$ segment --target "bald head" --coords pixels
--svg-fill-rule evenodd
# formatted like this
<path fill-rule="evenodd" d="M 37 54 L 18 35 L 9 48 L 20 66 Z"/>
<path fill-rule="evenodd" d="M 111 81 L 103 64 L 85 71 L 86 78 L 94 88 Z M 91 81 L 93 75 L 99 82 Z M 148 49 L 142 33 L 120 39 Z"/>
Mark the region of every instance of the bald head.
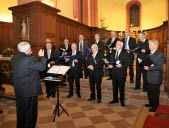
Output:
<path fill-rule="evenodd" d="M 71 46 L 72 52 L 75 52 L 77 50 L 77 46 L 76 43 L 72 43 Z"/>
<path fill-rule="evenodd" d="M 93 53 L 96 53 L 98 50 L 98 45 L 94 44 L 91 46 L 91 48 Z"/>
<path fill-rule="evenodd" d="M 121 50 L 123 46 L 123 42 L 121 41 L 117 41 L 116 44 L 116 49 L 117 51 Z"/>
<path fill-rule="evenodd" d="M 115 32 L 117 31 L 111 31 L 111 38 L 116 38 L 117 33 Z"/>

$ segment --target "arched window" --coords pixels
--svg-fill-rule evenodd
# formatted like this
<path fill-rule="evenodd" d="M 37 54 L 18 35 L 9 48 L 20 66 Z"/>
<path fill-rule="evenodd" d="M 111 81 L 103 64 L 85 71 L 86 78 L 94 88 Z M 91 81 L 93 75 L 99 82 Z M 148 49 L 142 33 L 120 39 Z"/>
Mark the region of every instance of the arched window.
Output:
<path fill-rule="evenodd" d="M 141 29 L 141 12 L 142 8 L 141 10 L 141 5 L 140 1 L 136 0 L 132 0 L 128 2 L 126 6 L 126 27 L 128 30 L 131 26 L 131 24 L 133 28 L 134 27 L 138 29 Z"/>
<path fill-rule="evenodd" d="M 130 26 L 132 23 L 133 27 L 139 27 L 140 25 L 140 9 L 138 5 L 135 4 L 131 6 L 130 9 Z"/>

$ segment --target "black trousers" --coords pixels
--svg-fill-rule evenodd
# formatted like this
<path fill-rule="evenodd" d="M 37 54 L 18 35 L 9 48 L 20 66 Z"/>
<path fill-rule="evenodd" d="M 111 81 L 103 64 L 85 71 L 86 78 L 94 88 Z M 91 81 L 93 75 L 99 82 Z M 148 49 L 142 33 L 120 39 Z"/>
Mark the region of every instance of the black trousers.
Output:
<path fill-rule="evenodd" d="M 120 102 L 124 103 L 125 95 L 125 78 L 126 77 L 122 78 L 121 77 L 117 75 L 113 75 L 112 78 L 113 93 L 113 100 L 118 102 L 118 89 L 120 93 Z"/>
<path fill-rule="evenodd" d="M 133 60 L 129 66 L 128 65 L 129 69 L 130 81 L 133 81 L 134 77 L 133 62 Z"/>
<path fill-rule="evenodd" d="M 145 71 L 141 65 L 140 67 L 140 65 L 137 60 L 136 65 L 136 88 L 140 88 L 141 74 L 143 74 L 143 90 L 147 90 L 147 74 L 146 69 Z"/>
<path fill-rule="evenodd" d="M 25 98 L 21 97 L 16 97 L 16 101 L 17 117 L 17 128 L 35 128 L 37 120 L 37 111 L 38 105 L 37 96 L 32 96 L 34 97 L 29 97 Z"/>
<path fill-rule="evenodd" d="M 95 87 L 97 90 L 97 99 L 100 100 L 101 100 L 102 96 L 101 95 L 101 89 L 102 77 L 97 77 L 93 75 L 95 74 L 89 74 L 89 78 L 90 88 L 91 93 L 90 97 L 91 99 L 95 99 L 96 98 Z M 95 86 L 96 84 L 96 88 Z"/>
<path fill-rule="evenodd" d="M 83 74 L 82 71 L 84 70 L 85 77 L 89 75 L 89 71 L 88 71 L 85 58 L 83 58 L 83 60 L 82 69 L 80 73 L 80 77 L 83 78 Z"/>
<path fill-rule="evenodd" d="M 47 95 L 51 95 L 56 93 L 56 85 L 48 82 L 46 82 L 46 91 Z"/>
<path fill-rule="evenodd" d="M 112 78 L 112 69 L 108 68 L 109 76 L 109 78 Z"/>
<path fill-rule="evenodd" d="M 148 99 L 149 103 L 152 107 L 153 108 L 157 109 L 156 108 L 158 107 L 159 103 L 160 88 L 160 84 L 154 84 L 148 83 L 147 88 Z"/>
<path fill-rule="evenodd" d="M 76 68 L 71 68 L 71 69 L 68 76 L 69 88 L 69 94 L 72 95 L 73 95 L 73 85 L 75 80 L 76 90 L 76 94 L 79 95 L 80 95 L 80 79 L 79 81 L 80 77 L 79 79 L 79 73 L 74 69 Z"/>

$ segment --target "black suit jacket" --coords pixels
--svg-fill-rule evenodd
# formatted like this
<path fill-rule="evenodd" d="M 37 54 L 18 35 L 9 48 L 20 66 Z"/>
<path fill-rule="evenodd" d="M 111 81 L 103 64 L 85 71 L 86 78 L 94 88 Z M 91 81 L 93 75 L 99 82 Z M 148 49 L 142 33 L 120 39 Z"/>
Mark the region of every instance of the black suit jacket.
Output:
<path fill-rule="evenodd" d="M 94 69 L 93 71 L 89 70 L 89 75 L 94 75 L 96 77 L 102 77 L 103 75 L 103 70 L 104 62 L 102 58 L 102 53 L 100 53 L 99 50 L 95 57 L 95 61 L 94 60 L 93 56 L 91 55 L 93 54 L 89 54 L 88 58 L 87 59 L 87 66 L 91 65 L 95 68 Z M 96 64 L 95 62 L 96 61 Z"/>
<path fill-rule="evenodd" d="M 134 50 L 136 47 L 136 39 L 132 37 L 130 37 L 128 42 L 129 48 L 130 50 Z M 134 60 L 134 56 L 133 52 L 131 52 L 127 55 L 129 55 L 129 60 L 130 58 L 132 62 Z M 125 51 L 125 38 L 122 39 L 123 44 L 123 48 Z"/>
<path fill-rule="evenodd" d="M 76 58 L 78 61 L 78 63 L 74 63 L 75 65 L 74 69 L 78 72 L 81 72 L 83 60 L 82 53 L 79 51 L 77 51 L 76 54 Z M 72 69 L 72 61 L 68 61 L 67 64 L 68 67 L 69 65 Z M 69 53 L 68 51 L 68 56 L 71 56 L 72 55 L 72 51 L 70 51 Z"/>
<path fill-rule="evenodd" d="M 97 43 L 99 51 L 102 55 L 103 57 L 104 53 L 104 43 L 103 42 L 99 40 L 98 45 Z M 96 42 L 95 40 L 93 44 L 96 44 Z"/>
<path fill-rule="evenodd" d="M 34 57 L 29 55 L 27 55 L 24 53 L 20 52 L 12 58 L 12 63 L 13 77 L 13 81 L 16 98 L 19 97 L 29 97 L 36 96 L 42 93 L 42 91 L 40 79 L 39 73 L 40 71 L 44 71 L 46 68 L 46 61 L 47 61 L 45 57 L 40 57 L 40 61 L 36 61 L 38 60 Z"/>
<path fill-rule="evenodd" d="M 82 55 L 84 60 L 87 56 L 88 54 L 88 49 L 89 47 L 87 42 L 85 41 L 83 41 L 83 54 Z M 78 52 L 80 48 L 79 47 L 79 42 L 77 42 L 77 50 Z"/>
<path fill-rule="evenodd" d="M 129 49 L 134 50 L 136 47 L 136 39 L 132 37 L 130 37 L 128 42 L 129 48 Z M 123 50 L 125 47 L 125 38 L 122 39 L 123 45 Z"/>
<path fill-rule="evenodd" d="M 48 59 L 47 50 L 45 47 L 44 52 L 44 56 L 47 60 L 46 66 L 48 67 L 46 69 L 48 70 L 49 69 L 48 64 L 52 61 L 56 62 L 54 63 L 56 64 L 52 64 L 54 65 L 59 63 L 59 57 L 58 52 L 57 52 L 55 47 L 53 46 L 52 46 L 50 59 Z M 51 66 L 52 66 L 53 65 L 51 65 Z"/>
<path fill-rule="evenodd" d="M 145 49 L 145 51 L 147 52 L 143 53 L 140 51 L 137 56 L 139 58 L 143 60 L 147 58 L 150 52 L 148 40 L 146 39 L 144 43 L 143 44 L 140 40 L 136 45 L 136 48 L 139 47 L 142 49 L 140 50 Z"/>
<path fill-rule="evenodd" d="M 61 45 L 63 46 L 60 46 L 59 50 L 59 55 L 62 56 L 63 50 L 60 49 L 60 48 L 65 49 L 66 49 L 65 45 Z M 69 52 L 72 51 L 71 46 L 72 45 L 68 45 L 68 49 L 65 51 Z"/>
<path fill-rule="evenodd" d="M 129 64 L 130 66 L 130 60 L 128 58 L 128 53 L 122 50 L 120 53 L 119 57 L 118 58 L 118 59 L 115 59 L 116 52 L 117 51 L 113 50 L 110 56 L 110 62 L 116 62 L 118 60 L 120 61 L 120 64 L 122 64 L 122 67 L 118 68 L 119 67 L 113 67 L 112 70 L 112 75 L 115 76 L 119 76 L 117 77 L 125 79 L 126 78 L 127 68 L 126 68 Z"/>
<path fill-rule="evenodd" d="M 109 38 L 106 43 L 105 45 L 109 46 L 111 44 L 110 48 L 114 48 L 116 46 L 116 42 L 121 39 L 117 38 L 116 37 L 114 41 L 111 45 L 112 38 Z"/>
<path fill-rule="evenodd" d="M 147 79 L 148 83 L 155 84 L 161 84 L 163 80 L 163 66 L 164 60 L 165 58 L 163 53 L 158 50 L 157 50 L 150 56 L 152 57 L 150 57 L 153 62 L 154 62 L 154 66 L 150 66 L 148 71 L 147 72 Z"/>

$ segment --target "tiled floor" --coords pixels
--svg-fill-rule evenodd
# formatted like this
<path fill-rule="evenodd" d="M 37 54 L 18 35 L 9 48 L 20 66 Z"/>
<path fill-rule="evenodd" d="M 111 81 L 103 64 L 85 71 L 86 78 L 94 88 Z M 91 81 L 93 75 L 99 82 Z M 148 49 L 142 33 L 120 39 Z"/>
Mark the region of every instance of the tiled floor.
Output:
<path fill-rule="evenodd" d="M 90 93 L 89 90 L 89 86 L 88 79 L 81 79 L 81 92 L 82 98 L 78 99 L 75 92 L 73 98 L 67 98 L 68 90 L 68 86 L 62 86 L 60 89 L 60 101 L 63 106 L 68 112 L 71 116 L 68 116 L 64 113 L 61 114 L 60 117 L 56 117 L 56 121 L 53 123 L 53 111 L 55 107 L 56 98 L 52 98 L 46 99 L 45 89 L 44 82 L 42 85 L 44 94 L 41 96 L 39 98 L 38 117 L 37 128 L 130 128 L 134 122 L 141 106 L 147 102 L 147 94 L 141 91 L 143 90 L 135 91 L 133 89 L 135 84 L 130 84 L 127 79 L 126 84 L 126 107 L 121 107 L 120 104 L 115 104 L 111 105 L 107 103 L 112 99 L 112 88 L 111 81 L 107 81 L 106 78 L 103 78 L 102 91 L 102 96 L 103 96 L 101 105 L 94 101 L 90 102 L 86 100 L 88 99 Z M 0 128 L 16 128 L 16 112 L 15 101 L 7 99 L 0 99 L 0 108 L 3 108 L 4 113 L 0 115 Z M 160 100 L 162 104 L 168 104 L 169 106 L 169 101 L 167 96 L 164 92 L 163 86 L 161 86 L 161 91 Z M 13 94 L 13 87 L 9 85 L 3 85 L 6 89 L 8 94 Z"/>

